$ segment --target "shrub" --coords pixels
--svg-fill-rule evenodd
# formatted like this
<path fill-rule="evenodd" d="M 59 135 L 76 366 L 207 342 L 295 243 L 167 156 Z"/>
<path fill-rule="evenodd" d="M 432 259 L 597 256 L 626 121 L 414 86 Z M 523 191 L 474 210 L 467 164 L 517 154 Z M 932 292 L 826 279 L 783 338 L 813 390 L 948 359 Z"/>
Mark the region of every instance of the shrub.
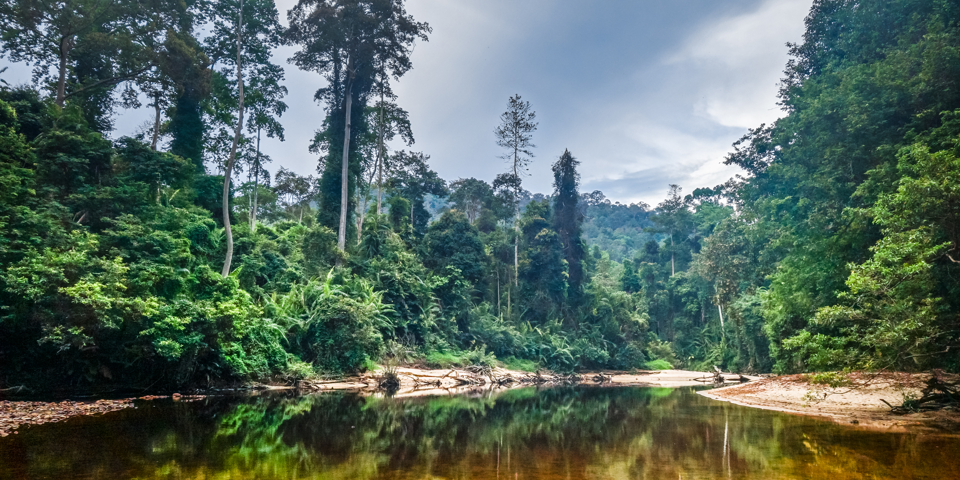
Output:
<path fill-rule="evenodd" d="M 644 365 L 646 369 L 651 370 L 669 370 L 673 368 L 671 364 L 664 360 L 660 359 L 657 359 L 652 361 L 646 362 Z"/>

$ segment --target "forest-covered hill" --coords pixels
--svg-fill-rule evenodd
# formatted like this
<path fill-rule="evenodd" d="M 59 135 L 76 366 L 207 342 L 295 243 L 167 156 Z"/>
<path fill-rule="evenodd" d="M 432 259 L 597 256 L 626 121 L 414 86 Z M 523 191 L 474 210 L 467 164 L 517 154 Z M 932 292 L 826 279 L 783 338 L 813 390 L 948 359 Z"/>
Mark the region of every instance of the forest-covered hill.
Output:
<path fill-rule="evenodd" d="M 815 0 L 802 42 L 792 46 L 779 97 L 786 116 L 744 135 L 725 160 L 745 171 L 721 186 L 672 190 L 658 206 L 616 204 L 597 192 L 579 192 L 579 162 L 571 152 L 551 152 L 555 191 L 534 195 L 524 191 L 522 171 L 537 124 L 533 106 L 516 95 L 508 100 L 496 138 L 513 168 L 493 179 L 440 179 L 424 153 L 387 149 L 386 144 L 412 143 L 413 128 L 389 87 L 411 67 L 412 44 L 429 36 L 430 27 L 406 14 L 402 0 L 302 1 L 288 13 L 290 28 L 281 28 L 273 0 L 215 0 L 190 2 L 10 2 L 0 5 L 0 39 L 5 57 L 37 66 L 36 84 L 0 87 L 0 388 L 18 384 L 39 390 L 116 386 L 150 388 L 256 379 L 284 380 L 365 370 L 375 362 L 418 361 L 439 365 L 507 363 L 515 367 L 562 370 L 723 366 L 728 370 L 789 372 L 849 368 L 888 369 L 959 368 L 955 347 L 960 341 L 960 144 L 960 6 L 948 0 Z M 286 99 L 281 70 L 268 55 L 283 42 L 298 46 L 293 62 L 327 80 L 316 96 L 328 112 L 312 146 L 319 176 L 300 176 L 282 169 L 270 173 L 258 139 L 283 135 L 282 116 Z M 156 111 L 155 121 L 135 137 L 110 138 L 116 111 L 144 101 Z"/>

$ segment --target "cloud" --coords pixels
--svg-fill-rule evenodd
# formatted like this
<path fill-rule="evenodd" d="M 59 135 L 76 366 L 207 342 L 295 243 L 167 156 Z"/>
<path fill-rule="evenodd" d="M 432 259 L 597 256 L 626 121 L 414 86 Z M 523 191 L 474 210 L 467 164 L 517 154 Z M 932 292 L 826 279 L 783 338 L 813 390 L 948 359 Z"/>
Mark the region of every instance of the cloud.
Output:
<path fill-rule="evenodd" d="M 768 0 L 753 12 L 721 20 L 694 34 L 675 52 L 668 55 L 663 62 L 665 66 L 694 71 L 702 78 L 712 78 L 712 82 L 702 84 L 701 96 L 695 105 L 696 113 L 725 126 L 748 128 L 773 121 L 781 116 L 781 110 L 771 102 L 777 95 L 777 88 L 785 63 L 787 50 L 786 43 L 799 41 L 805 25 L 797 19 L 802 19 L 811 6 L 811 0 Z"/>
<path fill-rule="evenodd" d="M 407 11 L 420 21 L 428 21 L 434 30 L 428 43 L 417 42 L 412 57 L 414 69 L 395 84 L 399 104 L 410 112 L 416 143 L 413 148 L 431 155 L 431 166 L 444 178 L 475 177 L 490 181 L 507 167 L 492 135 L 509 96 L 517 93 L 531 102 L 541 124 L 534 138 L 536 156 L 524 185 L 533 192 L 552 191 L 551 163 L 567 148 L 580 159 L 584 189 L 603 189 L 612 200 L 659 203 L 671 182 L 689 189 L 725 182 L 737 169 L 721 164 L 732 143 L 750 128 L 777 118 L 776 87 L 788 55 L 784 42 L 800 40 L 809 0 L 686 0 L 682 2 L 623 0 L 592 2 L 553 0 L 487 0 L 481 1 L 407 0 Z M 313 93 L 325 83 L 318 73 L 301 71 L 286 61 L 298 47 L 285 45 L 272 58 L 285 69 L 289 109 L 282 118 L 288 141 L 264 140 L 263 149 L 275 162 L 267 167 L 272 171 L 282 166 L 302 174 L 314 174 L 318 160 L 306 148 L 324 117 L 324 107 L 313 101 Z M 121 113 L 115 137 L 129 132 L 153 114 L 147 109 Z M 277 0 L 282 22 L 297 0 Z"/>
<path fill-rule="evenodd" d="M 700 186 L 714 186 L 739 173 L 739 169 L 722 163 L 732 144 L 750 128 L 776 120 L 784 113 L 777 107 L 777 85 L 788 57 L 786 43 L 800 41 L 803 31 L 803 21 L 811 0 L 767 0 L 753 9 L 706 23 L 669 48 L 665 48 L 657 61 L 637 66 L 631 78 L 643 87 L 615 100 L 605 110 L 618 113 L 609 124 L 618 126 L 600 135 L 607 141 L 597 142 L 591 147 L 604 158 L 583 173 L 585 187 L 611 190 L 607 196 L 625 201 L 644 201 L 652 205 L 659 203 L 673 182 L 690 191 Z M 616 109 L 617 104 L 633 107 Z"/>

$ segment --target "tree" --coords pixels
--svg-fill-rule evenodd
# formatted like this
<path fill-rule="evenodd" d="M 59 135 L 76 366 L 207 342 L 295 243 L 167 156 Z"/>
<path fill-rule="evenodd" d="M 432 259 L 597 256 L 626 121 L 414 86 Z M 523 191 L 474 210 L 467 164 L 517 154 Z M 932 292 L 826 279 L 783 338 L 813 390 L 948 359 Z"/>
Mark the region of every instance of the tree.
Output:
<path fill-rule="evenodd" d="M 586 251 L 582 238 L 581 227 L 583 220 L 583 214 L 578 204 L 579 198 L 578 186 L 580 178 L 577 168 L 579 162 L 566 150 L 552 168 L 554 175 L 554 206 L 553 221 L 554 227 L 563 245 L 564 255 L 568 265 L 568 298 L 574 304 L 578 304 L 581 296 L 584 282 L 585 282 L 583 264 Z"/>
<path fill-rule="evenodd" d="M 201 173 L 205 172 L 203 157 L 205 129 L 203 118 L 202 104 L 210 93 L 212 72 L 210 68 L 210 61 L 197 40 L 192 35 L 181 35 L 172 40 L 168 36 L 168 58 L 175 61 L 169 61 L 165 64 L 170 76 L 176 80 L 176 98 L 171 101 L 172 107 L 167 113 L 169 120 L 166 129 L 172 138 L 169 147 L 170 152 L 193 162 L 196 172 Z"/>
<path fill-rule="evenodd" d="M 358 148 L 364 151 L 364 162 L 363 175 L 359 178 L 360 184 L 357 189 L 357 214 L 358 240 L 363 228 L 371 188 L 376 185 L 377 203 L 376 212 L 379 216 L 382 212 L 382 197 L 385 184 L 384 175 L 389 176 L 397 168 L 392 161 L 394 157 L 388 154 L 385 142 L 391 141 L 399 135 L 407 146 L 413 145 L 414 140 L 407 112 L 394 103 L 384 100 L 384 94 L 381 86 L 381 100 L 373 106 L 366 109 L 366 123 L 371 126 L 366 135 L 362 137 Z M 376 154 L 370 155 L 369 151 L 371 147 L 376 150 Z M 369 162 L 371 155 L 375 161 Z"/>
<path fill-rule="evenodd" d="M 484 279 L 486 255 L 483 243 L 477 230 L 461 212 L 449 211 L 441 215 L 440 219 L 429 226 L 423 240 L 426 251 L 424 258 L 424 265 L 438 275 L 448 277 L 441 300 L 447 306 L 452 306 L 455 302 L 453 286 L 461 279 L 472 290 L 483 292 L 484 288 Z M 464 292 L 469 296 L 470 291 Z"/>
<path fill-rule="evenodd" d="M 489 184 L 481 180 L 473 178 L 455 180 L 450 185 L 451 192 L 448 201 L 467 216 L 468 221 L 472 224 L 478 219 L 483 208 L 489 208 L 493 197 L 493 190 Z"/>
<path fill-rule="evenodd" d="M 315 195 L 316 179 L 312 176 L 300 176 L 293 172 L 282 167 L 277 172 L 275 176 L 275 185 L 274 190 L 279 197 L 284 201 L 288 211 L 296 212 L 298 224 L 302 222 L 304 209 L 309 207 L 310 202 Z"/>
<path fill-rule="evenodd" d="M 411 204 L 410 215 L 410 222 L 414 232 L 420 235 L 425 233 L 430 216 L 424 205 L 425 195 L 446 196 L 448 192 L 445 181 L 434 171 L 430 169 L 428 164 L 429 156 L 419 152 L 412 152 L 400 151 L 395 153 L 392 159 L 393 169 L 388 185 L 397 194 L 409 200 Z"/>
<path fill-rule="evenodd" d="M 410 55 L 413 43 L 418 38 L 426 42 L 430 27 L 425 23 L 417 22 L 405 11 L 402 0 L 302 0 L 287 13 L 290 25 L 286 39 L 303 47 L 290 60 L 302 69 L 318 72 L 327 77 L 329 85 L 319 90 L 314 98 L 327 102 L 328 117 L 338 116 L 343 119 L 342 151 L 336 153 L 335 149 L 340 142 L 331 141 L 330 159 L 340 152 L 340 184 L 338 246 L 341 251 L 345 250 L 350 198 L 351 127 L 354 119 L 353 106 L 355 98 L 361 108 L 373 84 L 372 80 L 379 65 L 396 80 L 411 68 Z M 337 124 L 333 122 L 327 122 L 327 127 L 333 130 Z M 335 140 L 339 134 L 331 131 L 331 140 Z M 329 209 L 335 205 L 323 205 Z"/>
<path fill-rule="evenodd" d="M 167 29 L 162 50 L 158 56 L 158 68 L 150 70 L 137 78 L 136 83 L 140 91 L 150 98 L 155 113 L 150 144 L 155 151 L 162 127 L 161 116 L 164 107 L 172 107 L 181 97 L 189 96 L 198 101 L 209 93 L 210 73 L 209 60 L 192 34 L 192 22 L 185 21 L 180 30 Z M 140 104 L 131 88 L 124 92 L 124 107 L 137 108 Z M 194 154 L 181 156 L 192 160 L 199 161 L 202 169 L 202 144 L 197 147 L 200 151 Z M 183 141 L 183 132 L 178 125 L 170 129 L 174 134 L 174 142 Z M 175 148 L 171 148 L 176 154 L 183 153 L 177 144 Z M 176 108 L 168 108 L 168 114 L 176 112 Z M 198 122 L 200 113 L 197 109 L 196 114 Z"/>
<path fill-rule="evenodd" d="M 563 306 L 567 290 L 567 266 L 564 260 L 563 246 L 559 235 L 552 228 L 550 220 L 551 216 L 550 207 L 548 201 L 532 201 L 526 207 L 522 220 L 522 232 L 524 248 L 524 254 L 521 260 L 519 297 L 524 308 L 523 316 L 539 323 L 544 323 L 559 313 Z"/>
<path fill-rule="evenodd" d="M 0 37 L 2 41 L 2 52 L 10 55 L 11 61 L 24 61 L 35 66 L 35 78 L 50 78 L 55 94 L 55 103 L 62 107 L 67 98 L 87 94 L 102 87 L 112 87 L 124 81 L 132 80 L 156 67 L 156 53 L 162 49 L 162 36 L 167 29 L 177 27 L 187 13 L 183 2 L 164 0 L 151 0 L 147 2 L 82 0 L 54 1 L 50 0 L 4 2 L 0 7 Z M 103 60 L 98 73 L 94 75 L 77 70 L 81 58 L 92 60 L 91 55 L 98 56 Z"/>
<path fill-rule="evenodd" d="M 497 145 L 508 151 L 501 158 L 508 160 L 511 166 L 510 172 L 513 176 L 514 196 L 514 202 L 516 210 L 515 229 L 519 234 L 520 207 L 519 200 L 521 189 L 521 180 L 533 156 L 531 149 L 536 147 L 532 142 L 532 133 L 537 130 L 536 114 L 531 109 L 529 101 L 522 101 L 518 93 L 508 99 L 508 109 L 500 116 L 501 124 L 494 131 L 497 141 Z M 519 235 L 514 246 L 515 281 L 518 281 Z"/>
<path fill-rule="evenodd" d="M 960 267 L 960 161 L 954 151 L 929 152 L 929 145 L 916 144 L 901 150 L 897 169 L 902 175 L 894 192 L 882 194 L 874 205 L 859 211 L 881 226 L 883 237 L 870 249 L 871 257 L 860 264 L 852 264 L 850 274 L 846 281 L 849 291 L 839 293 L 840 304 L 819 308 L 815 318 L 816 331 L 804 331 L 784 341 L 787 349 L 805 353 L 806 359 L 813 368 L 822 369 L 842 367 L 911 370 L 936 365 L 943 358 L 955 358 L 948 350 L 957 343 L 956 297 L 960 287 L 955 279 Z"/>
<path fill-rule="evenodd" d="M 281 99 L 287 92 L 286 87 L 280 85 L 279 81 L 282 77 L 282 70 L 270 68 L 268 75 L 252 77 L 247 95 L 248 107 L 251 111 L 251 118 L 247 125 L 248 133 L 256 133 L 256 150 L 251 169 L 254 178 L 253 195 L 250 216 L 250 223 L 251 233 L 256 231 L 259 184 L 260 175 L 265 172 L 262 165 L 265 161 L 270 162 L 269 157 L 262 155 L 260 149 L 261 131 L 265 130 L 268 137 L 284 141 L 284 130 L 278 119 L 285 111 L 287 106 Z"/>
<path fill-rule="evenodd" d="M 225 278 L 230 272 L 234 244 L 230 220 L 230 185 L 241 141 L 245 108 L 244 73 L 248 74 L 260 88 L 259 100 L 262 123 L 268 123 L 265 118 L 269 112 L 280 115 L 287 106 L 278 99 L 286 92 L 279 84 L 283 69 L 269 62 L 271 52 L 281 41 L 281 29 L 273 0 L 219 0 L 212 10 L 212 33 L 206 41 L 206 49 L 212 60 L 214 69 L 219 62 L 226 66 L 218 73 L 226 79 L 231 75 L 231 63 L 235 72 L 236 96 L 236 109 L 225 108 L 222 101 L 217 115 L 233 125 L 233 136 L 230 148 L 223 167 L 224 177 L 222 201 L 223 220 L 227 245 L 222 274 Z M 226 111 L 233 110 L 236 114 L 235 119 Z M 245 2 L 247 11 L 244 15 Z"/>
<path fill-rule="evenodd" d="M 691 213 L 685 200 L 681 195 L 681 188 L 677 185 L 671 183 L 668 198 L 659 204 L 657 208 L 658 212 L 653 221 L 659 225 L 660 231 L 669 235 L 670 244 L 671 266 L 671 276 L 676 275 L 676 270 L 675 260 L 676 254 L 676 242 L 675 237 L 679 234 L 689 231 L 692 221 Z"/>

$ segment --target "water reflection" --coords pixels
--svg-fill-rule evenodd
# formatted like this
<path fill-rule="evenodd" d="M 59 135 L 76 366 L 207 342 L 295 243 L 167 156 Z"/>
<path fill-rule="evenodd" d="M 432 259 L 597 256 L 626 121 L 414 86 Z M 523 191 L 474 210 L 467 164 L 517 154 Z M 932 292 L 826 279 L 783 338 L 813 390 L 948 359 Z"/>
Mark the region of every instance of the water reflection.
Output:
<path fill-rule="evenodd" d="M 362 397 L 350 394 L 327 394 L 302 397 L 278 395 L 240 399 L 214 399 L 193 403 L 143 403 L 139 409 L 27 428 L 18 435 L 0 439 L 0 478 L 232 478 L 280 479 L 309 478 L 364 479 L 495 478 L 513 479 L 728 478 L 828 478 L 832 480 L 871 478 L 960 478 L 960 442 L 957 438 L 868 432 L 812 419 L 744 408 L 703 398 L 688 389 L 614 388 L 580 388 L 539 390 L 528 388 L 492 394 L 397 399 Z"/>

